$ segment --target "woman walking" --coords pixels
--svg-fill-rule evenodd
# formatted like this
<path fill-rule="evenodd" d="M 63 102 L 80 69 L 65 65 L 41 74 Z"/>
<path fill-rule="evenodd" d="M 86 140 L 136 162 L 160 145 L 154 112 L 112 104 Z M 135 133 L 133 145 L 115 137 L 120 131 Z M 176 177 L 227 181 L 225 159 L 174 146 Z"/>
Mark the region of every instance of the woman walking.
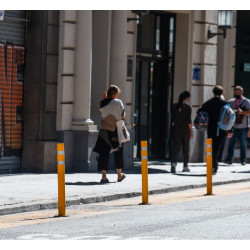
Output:
<path fill-rule="evenodd" d="M 182 146 L 183 160 L 183 172 L 190 172 L 190 169 L 188 168 L 189 152 L 189 142 L 193 137 L 192 125 L 191 116 L 191 112 L 192 110 L 188 103 L 188 102 L 190 98 L 190 94 L 188 91 L 184 91 L 180 94 L 179 98 L 178 103 L 173 105 L 172 116 L 172 127 L 173 137 L 172 144 L 171 167 L 171 171 L 172 173 L 176 173 L 176 169 L 177 161 L 178 154 Z"/>
<path fill-rule="evenodd" d="M 109 181 L 106 175 L 107 175 L 110 153 L 114 152 L 115 163 L 115 167 L 117 171 L 118 178 L 118 182 L 122 181 L 126 176 L 122 174 L 123 162 L 123 151 L 122 144 L 120 144 L 118 138 L 116 122 L 122 119 L 125 120 L 125 113 L 124 106 L 121 100 L 117 98 L 121 90 L 115 85 L 111 85 L 106 93 L 104 92 L 103 100 L 99 104 L 99 108 L 102 118 L 101 125 L 96 145 L 93 151 L 99 153 L 98 166 L 98 171 L 102 171 L 102 178 L 100 183 L 108 183 Z"/>

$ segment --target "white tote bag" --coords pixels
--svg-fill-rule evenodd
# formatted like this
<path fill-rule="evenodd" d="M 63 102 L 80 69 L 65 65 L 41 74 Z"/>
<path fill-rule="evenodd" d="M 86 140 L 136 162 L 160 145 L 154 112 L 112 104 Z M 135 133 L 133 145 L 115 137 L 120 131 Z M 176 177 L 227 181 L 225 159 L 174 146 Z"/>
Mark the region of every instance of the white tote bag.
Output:
<path fill-rule="evenodd" d="M 120 144 L 124 143 L 125 142 L 130 141 L 130 135 L 125 125 L 124 120 L 121 120 L 116 122 L 117 126 L 118 139 Z"/>

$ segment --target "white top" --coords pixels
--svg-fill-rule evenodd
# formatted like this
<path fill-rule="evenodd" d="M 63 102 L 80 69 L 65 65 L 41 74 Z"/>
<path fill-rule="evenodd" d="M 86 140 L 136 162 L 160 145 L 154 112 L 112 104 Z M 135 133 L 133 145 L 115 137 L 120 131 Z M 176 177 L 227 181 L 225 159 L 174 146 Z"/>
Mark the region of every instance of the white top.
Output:
<path fill-rule="evenodd" d="M 102 119 L 104 119 L 109 115 L 111 114 L 112 115 L 116 118 L 116 122 L 117 121 L 121 120 L 121 117 L 124 111 L 124 106 L 121 100 L 119 99 L 113 99 L 105 106 L 99 109 L 100 110 Z"/>

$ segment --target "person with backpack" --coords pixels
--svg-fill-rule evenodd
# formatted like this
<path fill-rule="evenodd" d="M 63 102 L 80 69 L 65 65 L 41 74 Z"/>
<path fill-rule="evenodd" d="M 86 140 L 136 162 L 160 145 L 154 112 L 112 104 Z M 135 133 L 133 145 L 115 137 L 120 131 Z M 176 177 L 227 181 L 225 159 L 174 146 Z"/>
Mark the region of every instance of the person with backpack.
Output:
<path fill-rule="evenodd" d="M 172 114 L 172 128 L 173 138 L 172 143 L 171 166 L 171 173 L 176 173 L 177 158 L 180 150 L 182 146 L 183 160 L 183 172 L 190 172 L 190 169 L 188 168 L 189 152 L 189 142 L 193 137 L 192 125 L 191 114 L 192 110 L 188 102 L 190 98 L 190 94 L 188 91 L 184 91 L 180 94 L 179 98 L 178 103 L 173 105 Z"/>
<path fill-rule="evenodd" d="M 223 87 L 218 85 L 216 85 L 213 89 L 213 91 L 214 97 L 207 101 L 198 109 L 197 114 L 200 112 L 205 112 L 209 115 L 209 119 L 207 127 L 207 137 L 212 139 L 212 158 L 213 172 L 214 176 L 217 173 L 218 169 L 218 162 L 217 160 L 218 154 L 220 147 L 228 133 L 228 131 L 224 130 L 219 127 L 218 126 L 218 122 L 219 124 L 220 120 L 222 109 L 227 103 L 226 101 L 222 100 L 221 96 L 223 93 Z"/>
<path fill-rule="evenodd" d="M 235 144 L 237 137 L 240 141 L 240 160 L 242 165 L 246 165 L 246 156 L 247 142 L 247 138 L 250 137 L 250 116 L 249 118 L 250 112 L 249 114 L 250 108 L 250 104 L 249 100 L 245 97 L 243 95 L 243 88 L 240 86 L 236 86 L 234 89 L 234 95 L 235 97 L 229 100 L 229 103 L 232 109 L 234 109 L 236 113 L 236 117 L 235 124 L 233 128 L 233 133 L 229 141 L 227 156 L 225 163 L 229 164 L 233 164 L 234 149 Z"/>

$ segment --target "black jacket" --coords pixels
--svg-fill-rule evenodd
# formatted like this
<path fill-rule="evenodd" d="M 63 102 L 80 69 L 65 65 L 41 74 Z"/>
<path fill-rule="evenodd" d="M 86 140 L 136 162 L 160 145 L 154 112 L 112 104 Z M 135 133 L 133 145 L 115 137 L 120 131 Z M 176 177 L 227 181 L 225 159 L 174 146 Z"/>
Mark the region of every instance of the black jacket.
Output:
<path fill-rule="evenodd" d="M 210 138 L 216 137 L 217 136 L 218 120 L 219 122 L 220 113 L 222 108 L 227 102 L 223 100 L 219 97 L 214 97 L 209 100 L 202 105 L 197 112 L 197 113 L 201 111 L 207 112 L 209 116 L 209 122 L 207 130 L 208 136 Z M 220 135 L 226 135 L 227 133 L 227 131 L 221 130 L 220 131 Z"/>

